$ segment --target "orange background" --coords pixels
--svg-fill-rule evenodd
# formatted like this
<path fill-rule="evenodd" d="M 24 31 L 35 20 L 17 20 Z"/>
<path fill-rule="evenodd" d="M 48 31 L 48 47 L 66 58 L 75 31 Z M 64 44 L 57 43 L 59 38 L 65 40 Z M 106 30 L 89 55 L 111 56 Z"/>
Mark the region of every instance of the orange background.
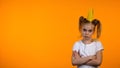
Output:
<path fill-rule="evenodd" d="M 92 8 L 94 9 L 94 17 L 100 20 L 102 24 L 103 29 L 102 30 L 102 35 L 100 39 L 102 42 L 104 46 L 104 55 L 103 62 L 101 66 L 101 68 L 120 68 L 120 44 L 119 46 L 120 42 L 119 43 L 120 37 L 120 25 L 119 27 L 120 19 L 120 1 L 118 0 L 89 0 L 42 0 L 44 1 L 36 0 L 0 0 L 0 68 L 72 68 L 71 61 L 72 48 L 75 41 L 79 40 L 80 32 L 79 34 L 78 27 L 78 17 L 82 15 L 86 17 L 89 9 Z"/>

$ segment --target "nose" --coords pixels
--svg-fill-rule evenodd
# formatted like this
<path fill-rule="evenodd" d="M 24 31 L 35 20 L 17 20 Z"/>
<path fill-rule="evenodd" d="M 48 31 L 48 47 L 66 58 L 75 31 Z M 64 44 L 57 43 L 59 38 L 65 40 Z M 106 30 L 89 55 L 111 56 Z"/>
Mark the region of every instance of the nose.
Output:
<path fill-rule="evenodd" d="M 84 33 L 87 35 L 90 33 L 87 31 Z"/>

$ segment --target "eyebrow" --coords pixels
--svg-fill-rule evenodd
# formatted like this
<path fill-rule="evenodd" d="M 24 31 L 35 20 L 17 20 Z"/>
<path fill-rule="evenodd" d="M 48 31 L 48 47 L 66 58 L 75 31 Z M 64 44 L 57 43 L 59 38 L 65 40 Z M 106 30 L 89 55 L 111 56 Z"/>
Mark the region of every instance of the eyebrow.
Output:
<path fill-rule="evenodd" d="M 89 29 L 88 31 L 91 31 L 93 29 Z M 83 30 L 87 30 L 87 29 L 83 28 Z"/>
<path fill-rule="evenodd" d="M 91 29 L 92 30 L 87 30 L 90 32 L 94 31 Z"/>
<path fill-rule="evenodd" d="M 90 29 L 88 30 L 84 28 L 83 31 L 87 31 L 92 32 L 94 30 Z"/>

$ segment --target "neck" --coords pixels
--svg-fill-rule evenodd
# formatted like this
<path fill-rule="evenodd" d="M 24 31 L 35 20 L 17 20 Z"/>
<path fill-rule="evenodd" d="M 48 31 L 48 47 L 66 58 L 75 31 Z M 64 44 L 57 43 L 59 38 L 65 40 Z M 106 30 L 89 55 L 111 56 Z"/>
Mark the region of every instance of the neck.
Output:
<path fill-rule="evenodd" d="M 88 44 L 92 42 L 94 40 L 90 39 L 83 39 L 83 41 L 82 39 L 83 43 Z"/>

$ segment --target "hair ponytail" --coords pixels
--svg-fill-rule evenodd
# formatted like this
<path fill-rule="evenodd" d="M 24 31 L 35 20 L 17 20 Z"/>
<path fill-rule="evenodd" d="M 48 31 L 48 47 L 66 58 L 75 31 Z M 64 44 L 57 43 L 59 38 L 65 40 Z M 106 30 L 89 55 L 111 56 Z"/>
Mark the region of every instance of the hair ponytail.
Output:
<path fill-rule="evenodd" d="M 97 37 L 95 38 L 99 38 L 101 34 L 101 24 L 99 20 L 95 19 L 92 21 L 92 23 L 95 27 L 96 28 L 97 26 Z"/>

